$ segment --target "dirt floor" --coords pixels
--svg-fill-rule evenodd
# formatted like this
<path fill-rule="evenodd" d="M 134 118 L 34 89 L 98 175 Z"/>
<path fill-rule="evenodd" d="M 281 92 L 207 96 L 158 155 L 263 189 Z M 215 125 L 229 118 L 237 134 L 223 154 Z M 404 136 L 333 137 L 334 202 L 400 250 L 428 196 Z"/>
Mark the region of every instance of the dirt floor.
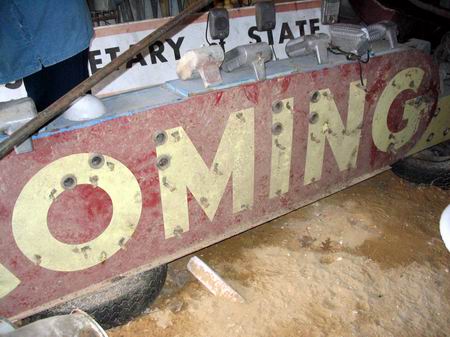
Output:
<path fill-rule="evenodd" d="M 197 337 L 268 336 L 450 336 L 450 255 L 440 238 L 438 222 L 441 212 L 450 201 L 450 192 L 431 187 L 417 187 L 403 181 L 388 172 L 197 253 L 206 262 L 237 290 L 247 300 L 243 305 L 212 296 L 185 268 L 189 257 L 170 263 L 168 279 L 162 295 L 145 315 L 121 327 L 108 331 L 109 337 L 172 337 L 193 336 Z"/>

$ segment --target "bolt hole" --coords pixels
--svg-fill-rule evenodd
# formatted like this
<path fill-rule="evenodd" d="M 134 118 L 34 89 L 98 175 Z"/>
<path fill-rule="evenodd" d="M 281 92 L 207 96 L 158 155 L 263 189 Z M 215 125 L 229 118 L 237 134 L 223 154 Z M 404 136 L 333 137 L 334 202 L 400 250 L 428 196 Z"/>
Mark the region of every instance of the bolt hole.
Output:
<path fill-rule="evenodd" d="M 319 118 L 319 116 L 317 112 L 311 112 L 309 116 L 309 122 L 312 124 L 318 123 L 317 122 Z"/>
<path fill-rule="evenodd" d="M 278 101 L 274 102 L 272 106 L 272 110 L 274 113 L 278 113 L 282 111 L 283 107 L 283 102 L 281 101 Z"/>
<path fill-rule="evenodd" d="M 170 157 L 166 155 L 161 155 L 157 160 L 157 164 L 158 169 L 163 170 L 167 168 L 170 164 Z"/>
<path fill-rule="evenodd" d="M 166 132 L 162 131 L 159 131 L 155 133 L 153 138 L 155 143 L 158 145 L 161 145 L 165 143 L 167 139 L 167 135 Z"/>
<path fill-rule="evenodd" d="M 320 97 L 320 92 L 316 91 L 316 93 L 315 91 L 311 97 L 311 102 L 316 103 L 319 101 Z"/>
<path fill-rule="evenodd" d="M 89 164 L 92 168 L 97 169 L 102 167 L 105 161 L 103 156 L 99 154 L 94 154 L 90 157 Z"/>
<path fill-rule="evenodd" d="M 450 128 L 447 127 L 443 132 L 443 135 L 446 136 L 447 136 L 450 131 Z"/>
<path fill-rule="evenodd" d="M 283 129 L 283 127 L 281 123 L 277 122 L 278 123 L 273 124 L 272 129 L 272 134 L 275 135 L 280 135 L 282 133 Z"/>
<path fill-rule="evenodd" d="M 429 142 L 431 142 L 434 136 L 434 133 L 430 133 L 429 136 L 428 136 L 426 141 Z"/>
<path fill-rule="evenodd" d="M 68 175 L 62 178 L 61 185 L 63 188 L 67 190 L 72 189 L 76 186 L 77 182 L 76 177 L 73 175 Z"/>
<path fill-rule="evenodd" d="M 173 231 L 174 236 L 177 238 L 181 238 L 182 235 L 184 231 L 183 230 L 180 226 L 176 226 L 174 230 Z"/>

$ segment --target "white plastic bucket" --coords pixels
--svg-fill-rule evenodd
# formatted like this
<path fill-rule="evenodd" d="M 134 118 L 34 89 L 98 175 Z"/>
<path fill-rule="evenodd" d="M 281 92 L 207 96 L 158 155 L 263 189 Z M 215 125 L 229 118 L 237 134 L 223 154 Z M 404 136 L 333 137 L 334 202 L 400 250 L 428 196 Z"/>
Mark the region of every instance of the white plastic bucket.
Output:
<path fill-rule="evenodd" d="M 100 99 L 92 95 L 88 94 L 81 97 L 74 101 L 70 107 L 64 112 L 63 117 L 69 120 L 74 121 L 84 121 L 94 119 L 100 117 L 106 113 L 106 108 Z"/>
<path fill-rule="evenodd" d="M 450 252 L 450 203 L 444 210 L 441 216 L 440 223 L 440 231 L 442 239 L 448 251 Z"/>

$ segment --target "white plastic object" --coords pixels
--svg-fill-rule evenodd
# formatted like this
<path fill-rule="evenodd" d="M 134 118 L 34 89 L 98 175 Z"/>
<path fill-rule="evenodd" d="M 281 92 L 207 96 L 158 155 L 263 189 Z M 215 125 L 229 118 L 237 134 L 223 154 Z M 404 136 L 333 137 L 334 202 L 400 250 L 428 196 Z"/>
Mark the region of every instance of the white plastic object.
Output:
<path fill-rule="evenodd" d="M 222 48 L 217 45 L 212 45 L 196 49 L 190 50 L 177 62 L 176 71 L 177 74 L 180 79 L 185 80 L 197 77 L 200 75 L 203 81 L 205 87 L 207 87 L 221 83 L 222 79 L 219 68 L 224 59 L 224 53 Z"/>
<path fill-rule="evenodd" d="M 187 269 L 213 294 L 216 296 L 228 299 L 232 301 L 237 302 L 244 303 L 245 301 L 240 294 L 222 279 L 214 270 L 209 267 L 206 263 L 196 256 L 193 256 L 189 261 L 187 265 Z"/>
<path fill-rule="evenodd" d="M 84 121 L 94 119 L 100 117 L 106 113 L 106 108 L 102 101 L 93 95 L 88 94 L 81 97 L 74 101 L 70 107 L 64 112 L 63 117 L 69 120 L 74 121 Z"/>
<path fill-rule="evenodd" d="M 87 314 L 80 310 L 77 310 L 68 315 L 55 316 L 37 321 L 16 329 L 14 331 L 13 327 L 8 331 L 0 333 L 0 337 L 88 337 L 109 337 L 106 333 L 96 321 Z"/>
<path fill-rule="evenodd" d="M 441 216 L 440 221 L 440 233 L 446 247 L 449 252 L 450 252 L 450 203 L 444 210 Z"/>

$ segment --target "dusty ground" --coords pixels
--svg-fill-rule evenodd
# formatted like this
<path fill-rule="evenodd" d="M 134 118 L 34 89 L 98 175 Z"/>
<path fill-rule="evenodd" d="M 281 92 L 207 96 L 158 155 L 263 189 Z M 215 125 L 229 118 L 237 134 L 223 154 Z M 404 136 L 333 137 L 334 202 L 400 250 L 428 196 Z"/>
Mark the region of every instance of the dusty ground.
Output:
<path fill-rule="evenodd" d="M 412 186 L 388 172 L 233 238 L 201 251 L 197 254 L 228 281 L 247 301 L 243 305 L 214 297 L 186 271 L 187 257 L 170 264 L 168 279 L 163 294 L 145 315 L 126 325 L 109 331 L 109 337 L 172 337 L 193 336 L 197 337 L 268 336 L 450 336 L 450 253 L 446 251 L 439 235 L 438 224 L 440 213 L 450 201 L 450 191 L 445 192 L 436 188 Z"/>

